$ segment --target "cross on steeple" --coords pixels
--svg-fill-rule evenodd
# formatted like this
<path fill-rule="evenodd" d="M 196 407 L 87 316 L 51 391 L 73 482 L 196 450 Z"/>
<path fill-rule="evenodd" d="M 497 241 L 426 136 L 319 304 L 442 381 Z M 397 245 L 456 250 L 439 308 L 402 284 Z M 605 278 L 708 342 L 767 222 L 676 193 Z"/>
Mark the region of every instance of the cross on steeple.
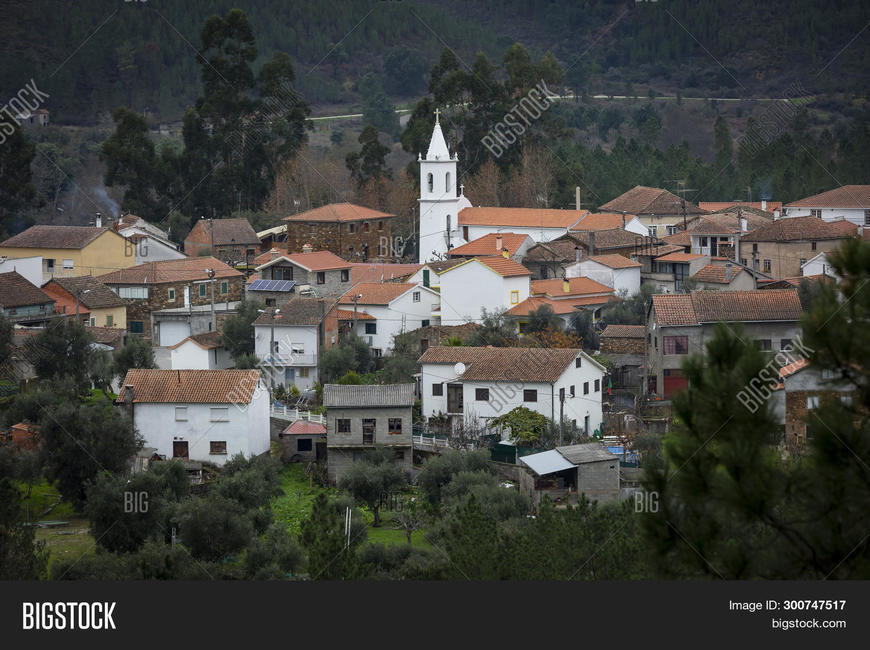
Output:
<path fill-rule="evenodd" d="M 441 113 L 440 109 L 436 108 L 434 112 L 436 119 L 436 125 L 439 124 L 439 117 Z"/>

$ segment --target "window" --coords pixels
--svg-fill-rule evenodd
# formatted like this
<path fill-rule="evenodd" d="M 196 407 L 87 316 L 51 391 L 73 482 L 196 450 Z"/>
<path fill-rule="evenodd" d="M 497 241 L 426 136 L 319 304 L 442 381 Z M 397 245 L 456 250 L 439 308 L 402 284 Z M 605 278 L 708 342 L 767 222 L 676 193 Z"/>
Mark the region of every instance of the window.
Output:
<path fill-rule="evenodd" d="M 672 354 L 677 355 L 681 355 L 688 354 L 688 336 L 663 336 L 663 354 L 668 355 Z"/>
<path fill-rule="evenodd" d="M 816 251 L 817 249 L 817 242 L 813 241 L 812 243 L 811 241 L 811 249 L 812 251 Z"/>
<path fill-rule="evenodd" d="M 761 339 L 756 342 L 759 348 L 759 349 L 768 351 L 772 349 L 772 343 L 770 339 Z"/>
<path fill-rule="evenodd" d="M 649 226 L 648 229 L 648 236 L 652 238 L 655 238 L 657 234 L 657 227 L 655 226 Z"/>
<path fill-rule="evenodd" d="M 388 435 L 402 435 L 402 418 L 388 418 Z"/>
<path fill-rule="evenodd" d="M 336 422 L 336 429 L 337 433 L 344 433 L 349 434 L 351 431 L 351 420 L 346 418 L 337 418 L 335 422 Z"/>
<path fill-rule="evenodd" d="M 118 295 L 123 298 L 136 299 L 148 299 L 148 287 L 120 287 L 118 290 Z"/>
<path fill-rule="evenodd" d="M 90 324 L 92 327 L 96 325 L 96 318 L 92 317 L 91 319 L 90 317 Z"/>
<path fill-rule="evenodd" d="M 414 302 L 420 302 L 421 291 L 416 291 L 412 293 L 413 301 Z"/>
<path fill-rule="evenodd" d="M 379 231 L 382 230 L 383 230 L 383 221 L 378 221 L 378 222 L 377 226 Z"/>
<path fill-rule="evenodd" d="M 228 282 L 226 281 L 222 281 L 220 287 L 220 293 L 223 294 L 227 294 L 228 292 Z"/>
<path fill-rule="evenodd" d="M 169 290 L 168 288 L 168 300 L 173 301 L 175 300 L 175 289 L 170 288 Z"/>
<path fill-rule="evenodd" d="M 272 267 L 272 279 L 279 280 L 293 280 L 293 267 Z"/>
<path fill-rule="evenodd" d="M 851 406 L 852 404 L 852 395 L 841 395 L 840 397 L 840 401 L 842 405 L 847 406 Z"/>
<path fill-rule="evenodd" d="M 746 258 L 741 258 L 740 261 L 741 265 L 746 266 L 747 266 L 747 262 Z"/>
<path fill-rule="evenodd" d="M 594 392 L 600 392 L 600 379 L 595 379 L 594 382 Z"/>
<path fill-rule="evenodd" d="M 363 225 L 363 232 L 369 232 L 370 230 L 370 226 L 368 222 L 364 222 Z"/>
<path fill-rule="evenodd" d="M 422 274 L 423 278 L 423 286 L 425 287 L 429 287 L 430 285 L 430 270 L 428 269 L 424 269 Z"/>
<path fill-rule="evenodd" d="M 707 237 L 701 237 L 700 240 L 700 246 L 704 248 L 708 247 L 708 241 Z"/>
<path fill-rule="evenodd" d="M 657 350 L 658 348 L 658 338 L 656 337 L 654 337 L 653 341 L 654 345 L 654 349 Z"/>
<path fill-rule="evenodd" d="M 866 226 L 870 226 L 870 210 L 865 210 L 864 213 L 864 225 Z"/>
<path fill-rule="evenodd" d="M 486 388 L 476 388 L 475 391 L 475 397 L 476 401 L 489 401 L 489 390 Z"/>
<path fill-rule="evenodd" d="M 769 259 L 764 259 L 763 263 L 763 267 L 765 272 L 770 272 L 771 270 L 771 260 Z"/>
<path fill-rule="evenodd" d="M 188 419 L 187 411 L 187 407 L 175 407 L 175 421 L 187 421 Z"/>
<path fill-rule="evenodd" d="M 113 315 L 107 315 L 106 318 L 106 327 L 113 327 Z"/>
<path fill-rule="evenodd" d="M 308 378 L 310 369 L 307 367 L 301 367 L 296 369 L 299 376 Z"/>
<path fill-rule="evenodd" d="M 297 439 L 297 451 L 301 452 L 306 451 L 312 451 L 312 441 L 309 437 L 304 439 Z"/>
<path fill-rule="evenodd" d="M 678 232 L 677 227 L 672 225 L 667 225 L 666 228 L 667 235 L 672 235 L 677 233 Z"/>
<path fill-rule="evenodd" d="M 582 358 L 578 356 L 575 360 L 575 368 L 580 368 L 581 366 Z"/>
<path fill-rule="evenodd" d="M 753 243 L 752 247 L 752 251 L 753 253 L 757 253 L 758 251 L 758 245 L 757 243 Z"/>
<path fill-rule="evenodd" d="M 55 260 L 52 258 L 46 258 L 46 269 L 49 271 L 53 271 L 55 267 Z"/>
<path fill-rule="evenodd" d="M 565 398 L 565 388 L 563 387 L 559 389 L 559 400 L 560 402 L 564 402 Z"/>
<path fill-rule="evenodd" d="M 821 209 L 812 209 L 810 210 L 811 216 L 818 218 L 821 218 Z"/>
<path fill-rule="evenodd" d="M 382 349 L 378 348 L 372 348 L 372 352 L 375 358 L 376 359 L 377 359 L 381 358 L 383 353 Z"/>
<path fill-rule="evenodd" d="M 144 333 L 144 321 L 129 321 L 129 331 L 132 333 Z"/>
<path fill-rule="evenodd" d="M 355 233 L 356 227 L 356 225 L 352 223 L 348 224 L 348 232 L 351 234 Z"/>
<path fill-rule="evenodd" d="M 210 421 L 215 422 L 229 421 L 229 407 L 210 407 Z"/>
<path fill-rule="evenodd" d="M 817 408 L 819 405 L 819 396 L 808 396 L 806 399 L 806 408 L 809 410 Z"/>
<path fill-rule="evenodd" d="M 523 402 L 537 402 L 537 389 L 523 389 Z"/>
<path fill-rule="evenodd" d="M 800 266 L 801 266 L 805 265 L 807 261 L 806 258 L 800 258 L 799 262 Z"/>
<path fill-rule="evenodd" d="M 445 176 L 445 191 L 448 192 L 451 190 L 451 175 L 448 171 Z"/>
<path fill-rule="evenodd" d="M 423 319 L 421 322 L 421 327 L 428 327 L 430 324 L 430 320 L 428 319 Z"/>
<path fill-rule="evenodd" d="M 73 270 L 74 266 L 73 260 L 71 259 L 64 259 L 62 263 L 63 265 L 63 269 L 66 270 Z"/>
<path fill-rule="evenodd" d="M 345 269 L 341 270 L 340 281 L 343 282 L 348 282 L 349 280 L 349 270 Z"/>
<path fill-rule="evenodd" d="M 376 419 L 372 418 L 364 418 L 362 421 L 362 426 L 363 444 L 374 444 L 375 431 L 376 423 Z"/>
<path fill-rule="evenodd" d="M 584 382 L 583 387 L 583 394 L 585 395 L 589 394 L 589 382 Z"/>
<path fill-rule="evenodd" d="M 443 396 L 443 384 L 441 383 L 434 383 L 432 386 L 432 395 L 435 396 Z"/>
<path fill-rule="evenodd" d="M 430 193 L 434 191 L 434 180 L 433 175 L 432 173 L 428 173 L 427 178 L 427 182 L 428 190 Z"/>
<path fill-rule="evenodd" d="M 325 284 L 325 272 L 321 271 L 322 272 L 317 272 L 316 279 L 316 283 L 319 284 Z"/>
<path fill-rule="evenodd" d="M 309 234 L 311 235 L 315 235 L 317 231 L 317 227 L 316 223 L 309 223 Z"/>
<path fill-rule="evenodd" d="M 518 304 L 519 301 L 518 297 L 519 293 L 518 290 L 512 290 L 510 296 L 510 300 L 511 304 Z"/>
<path fill-rule="evenodd" d="M 204 283 L 200 283 L 199 286 L 199 296 L 201 297 L 205 297 L 206 295 L 206 284 Z"/>
<path fill-rule="evenodd" d="M 574 385 L 570 385 L 569 389 L 569 393 L 570 397 L 575 397 L 575 387 Z"/>
<path fill-rule="evenodd" d="M 365 323 L 365 334 L 376 334 L 377 332 L 377 324 L 375 323 Z"/>
<path fill-rule="evenodd" d="M 210 441 L 210 455 L 226 455 L 227 453 L 226 441 Z"/>
<path fill-rule="evenodd" d="M 780 350 L 784 350 L 784 351 L 793 349 L 792 348 L 792 339 L 784 338 L 785 339 L 781 339 L 780 348 Z"/>
<path fill-rule="evenodd" d="M 349 246 L 348 249 L 348 254 L 351 255 L 354 253 L 354 248 L 353 246 Z"/>

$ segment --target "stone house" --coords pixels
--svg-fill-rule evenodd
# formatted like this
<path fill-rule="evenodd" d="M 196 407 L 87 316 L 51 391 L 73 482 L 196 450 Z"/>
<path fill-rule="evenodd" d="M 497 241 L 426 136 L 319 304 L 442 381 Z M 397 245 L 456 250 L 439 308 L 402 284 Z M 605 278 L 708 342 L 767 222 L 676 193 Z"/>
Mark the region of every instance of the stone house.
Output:
<path fill-rule="evenodd" d="M 290 253 L 284 254 L 270 252 L 270 260 L 255 268 L 261 280 L 293 282 L 288 289 L 282 289 L 283 296 L 268 294 L 270 285 L 253 283 L 248 290 L 254 292 L 260 292 L 264 298 L 279 300 L 289 297 L 286 293 L 311 293 L 320 297 L 339 297 L 351 288 L 351 265 L 340 257 L 327 250 L 314 251 L 312 247 L 306 244 L 302 253 Z"/>
<path fill-rule="evenodd" d="M 599 336 L 600 345 L 599 352 L 614 364 L 611 372 L 613 387 L 617 389 L 631 389 L 640 387 L 645 352 L 644 341 L 646 334 L 646 328 L 642 325 L 631 325 L 609 324 Z"/>
<path fill-rule="evenodd" d="M 325 384 L 323 392 L 323 403 L 326 408 L 328 469 L 328 474 L 330 482 L 338 482 L 353 463 L 363 459 L 367 451 L 379 447 L 388 447 L 395 453 L 395 464 L 409 476 L 412 465 L 412 409 L 415 398 L 413 384 L 361 385 L 345 385 Z"/>
<path fill-rule="evenodd" d="M 324 424 L 303 419 L 299 419 L 287 426 L 278 436 L 283 448 L 282 458 L 291 461 L 316 462 L 325 462 L 327 458 L 327 430 Z"/>
<path fill-rule="evenodd" d="M 784 217 L 791 218 L 805 216 L 814 216 L 828 222 L 834 222 L 840 220 L 846 220 L 857 226 L 870 226 L 870 185 L 845 185 L 828 191 L 787 204 L 784 208 Z"/>
<path fill-rule="evenodd" d="M 206 253 L 232 265 L 239 264 L 245 264 L 259 253 L 260 241 L 247 219 L 231 218 L 229 219 L 199 219 L 184 240 L 184 253 L 190 256 L 198 256 Z"/>
<path fill-rule="evenodd" d="M 319 251 L 326 251 L 350 261 L 362 261 L 377 257 L 382 258 L 391 256 L 392 222 L 394 215 L 350 203 L 338 203 L 325 205 L 317 208 L 282 218 L 286 225 L 286 234 L 284 244 L 290 251 L 301 251 L 306 244 Z"/>
<path fill-rule="evenodd" d="M 244 275 L 214 257 L 190 257 L 182 259 L 146 263 L 100 276 L 96 279 L 107 285 L 121 297 L 127 299 L 127 327 L 129 332 L 151 338 L 157 344 L 166 346 L 172 345 L 197 332 L 191 331 L 189 319 L 155 324 L 154 312 L 174 308 L 189 311 L 192 315 L 196 308 L 210 306 L 212 286 L 216 303 L 239 302 L 242 297 Z M 209 271 L 214 271 L 214 278 L 210 277 Z"/>
<path fill-rule="evenodd" d="M 120 296 L 106 285 L 92 276 L 82 276 L 71 278 L 53 278 L 41 288 L 55 299 L 55 313 L 74 317 L 77 312 L 82 323 L 95 327 L 128 328 L 126 320 L 128 301 Z"/>
<path fill-rule="evenodd" d="M 718 322 L 742 323 L 745 336 L 756 341 L 760 349 L 773 353 L 777 350 L 789 350 L 800 334 L 801 306 L 797 291 L 793 289 L 778 290 L 728 291 L 694 291 L 689 294 L 658 294 L 653 296 L 647 311 L 646 326 L 646 352 L 647 394 L 668 399 L 676 392 L 688 387 L 688 380 L 682 373 L 682 364 L 688 355 L 704 352 Z"/>
<path fill-rule="evenodd" d="M 641 186 L 637 186 L 599 207 L 602 212 L 626 213 L 634 215 L 647 227 L 649 236 L 659 238 L 676 233 L 690 219 L 697 215 L 708 214 L 706 211 L 664 189 Z"/>
<path fill-rule="evenodd" d="M 576 495 L 583 494 L 594 501 L 608 501 L 620 498 L 620 459 L 599 442 L 591 442 L 580 444 L 557 447 L 551 450 L 520 457 L 519 461 L 524 470 L 519 473 L 520 492 L 528 495 L 534 507 L 538 506 L 542 497 L 546 494 L 552 498 L 570 498 Z"/>

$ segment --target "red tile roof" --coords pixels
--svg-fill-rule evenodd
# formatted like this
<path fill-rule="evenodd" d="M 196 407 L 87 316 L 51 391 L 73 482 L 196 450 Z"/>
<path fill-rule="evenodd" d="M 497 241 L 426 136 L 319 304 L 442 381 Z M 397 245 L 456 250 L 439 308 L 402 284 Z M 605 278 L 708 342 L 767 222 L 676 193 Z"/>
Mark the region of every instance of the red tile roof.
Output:
<path fill-rule="evenodd" d="M 374 316 L 358 310 L 355 317 L 352 309 L 346 309 L 336 308 L 336 316 L 338 320 L 345 321 L 351 321 L 355 318 L 358 320 L 377 320 Z"/>
<path fill-rule="evenodd" d="M 660 326 L 672 326 L 695 325 L 708 322 L 795 321 L 799 320 L 801 313 L 801 307 L 797 292 L 793 289 L 777 290 L 727 291 L 695 291 L 690 294 L 654 294 L 651 300 Z"/>
<path fill-rule="evenodd" d="M 787 207 L 866 209 L 870 209 L 870 185 L 844 185 L 844 186 L 786 204 Z"/>
<path fill-rule="evenodd" d="M 614 289 L 589 278 L 581 277 L 575 277 L 567 280 L 569 286 L 567 293 L 564 289 L 565 280 L 557 278 L 542 280 L 536 280 L 531 282 L 531 293 L 536 296 L 544 295 L 557 299 L 569 296 L 586 296 L 592 294 L 614 294 Z"/>
<path fill-rule="evenodd" d="M 760 227 L 742 236 L 742 242 L 779 242 L 839 239 L 857 235 L 857 225 L 846 221 L 826 222 L 820 218 L 812 216 L 790 218 L 782 218 Z"/>
<path fill-rule="evenodd" d="M 603 211 L 625 212 L 636 215 L 683 215 L 683 210 L 681 198 L 666 190 L 642 186 L 637 186 L 599 207 Z M 685 205 L 685 211 L 686 215 L 697 214 L 703 214 L 707 212 L 686 200 Z"/>
<path fill-rule="evenodd" d="M 735 278 L 744 270 L 741 266 L 732 265 L 732 273 L 731 280 L 726 280 L 726 266 L 719 264 L 709 264 L 701 269 L 691 277 L 700 282 L 709 283 L 729 284 Z"/>
<path fill-rule="evenodd" d="M 636 216 L 627 213 L 624 217 L 621 213 L 605 212 L 603 213 L 591 213 L 582 218 L 579 223 L 571 227 L 571 231 L 596 231 L 601 230 L 622 229 Z"/>
<path fill-rule="evenodd" d="M 574 313 L 580 305 L 571 300 L 554 300 L 544 297 L 530 297 L 508 310 L 507 314 L 514 316 L 527 316 L 529 313 L 538 309 L 542 306 L 549 306 L 555 314 L 561 315 Z M 607 296 L 600 299 L 602 303 L 608 301 Z"/>
<path fill-rule="evenodd" d="M 324 435 L 327 433 L 325 425 L 301 419 L 295 421 L 282 431 L 282 435 Z"/>
<path fill-rule="evenodd" d="M 676 233 L 662 237 L 662 240 L 669 244 L 684 247 L 691 245 L 691 236 L 690 231 L 680 231 Z"/>
<path fill-rule="evenodd" d="M 699 202 L 698 206 L 703 209 L 712 212 L 717 212 L 734 207 L 749 207 L 771 213 L 777 210 L 781 211 L 783 206 L 782 202 L 766 201 L 764 209 L 761 202 L 724 201 L 726 202 Z"/>
<path fill-rule="evenodd" d="M 609 324 L 600 335 L 601 338 L 644 338 L 646 333 L 646 329 L 644 325 L 631 325 Z"/>
<path fill-rule="evenodd" d="M 213 228 L 213 240 L 215 246 L 232 246 L 259 245 L 260 241 L 247 219 L 237 218 L 213 219 L 201 219 L 195 223 L 185 239 L 185 244 L 192 243 L 198 244 L 211 245 Z"/>
<path fill-rule="evenodd" d="M 269 250 L 253 258 L 251 264 L 256 267 L 266 263 L 274 259 L 272 255 L 280 256 L 289 254 L 289 250 L 285 248 L 283 249 L 274 247 Z"/>
<path fill-rule="evenodd" d="M 208 350 L 222 347 L 222 334 L 218 331 L 212 331 L 190 336 L 175 344 L 169 347 L 169 349 L 175 349 L 181 346 L 185 343 L 189 341 L 203 349 Z"/>
<path fill-rule="evenodd" d="M 250 403 L 261 376 L 260 370 L 173 370 L 133 369 L 128 371 L 118 398 L 121 403 L 126 399 L 126 387 L 132 384 L 134 395 L 134 403 L 172 403 L 185 404 L 208 403 L 223 404 Z"/>
<path fill-rule="evenodd" d="M 351 283 L 356 284 L 362 282 L 377 282 L 404 279 L 416 272 L 422 265 L 418 264 L 382 263 L 354 262 L 350 263 L 351 271 Z"/>
<path fill-rule="evenodd" d="M 415 286 L 417 286 L 411 283 L 389 282 L 387 283 L 362 283 L 355 286 L 343 295 L 339 300 L 339 304 L 346 305 L 353 305 L 353 295 L 361 295 L 362 297 L 357 300 L 357 305 L 386 305 Z"/>
<path fill-rule="evenodd" d="M 581 350 L 568 348 L 505 348 L 458 346 L 430 346 L 417 362 L 423 364 L 450 364 L 463 363 L 467 367 L 459 380 L 480 381 L 504 381 L 555 382 L 574 360 L 581 354 Z"/>
<path fill-rule="evenodd" d="M 321 221 L 326 222 L 342 222 L 368 220 L 377 220 L 391 218 L 395 216 L 391 214 L 346 202 L 325 205 L 311 210 L 284 217 L 282 221 L 305 222 Z"/>
<path fill-rule="evenodd" d="M 574 210 L 527 208 L 475 207 L 467 207 L 460 211 L 458 217 L 458 225 L 487 225 L 511 227 L 550 228 L 568 228 L 589 212 L 585 210 L 578 211 Z"/>
<path fill-rule="evenodd" d="M 505 277 L 531 276 L 532 272 L 514 260 L 500 256 L 488 256 L 486 257 L 476 257 L 441 271 L 440 276 L 444 274 L 477 262 L 485 266 L 494 272 Z"/>
<path fill-rule="evenodd" d="M 298 253 L 286 254 L 274 259 L 269 260 L 256 268 L 258 270 L 277 264 L 282 260 L 286 260 L 291 262 L 310 271 L 323 271 L 350 268 L 350 263 L 329 251 L 314 251 Z"/>
<path fill-rule="evenodd" d="M 35 305 L 41 305 L 56 302 L 52 297 L 34 285 L 15 270 L 0 274 L 0 308 L 7 307 L 19 307 Z"/>
<path fill-rule="evenodd" d="M 468 257 L 494 255 L 500 254 L 505 249 L 512 254 L 518 250 L 527 240 L 531 239 L 528 235 L 507 232 L 503 233 L 490 233 L 470 242 L 452 249 L 447 254 L 452 257 L 459 256 Z M 501 240 L 500 245 L 498 245 L 499 239 Z"/>
<path fill-rule="evenodd" d="M 204 256 L 154 262 L 150 262 L 98 276 L 97 280 L 106 284 L 156 284 L 176 282 L 205 280 L 209 279 L 206 269 L 211 269 L 215 271 L 215 278 L 225 278 L 242 277 L 243 274 L 221 261 L 211 256 Z"/>
<path fill-rule="evenodd" d="M 802 358 L 794 362 L 784 366 L 779 369 L 779 377 L 786 377 L 791 375 L 801 370 L 809 365 L 808 359 Z"/>
<path fill-rule="evenodd" d="M 615 269 L 619 269 L 641 267 L 641 264 L 622 255 L 614 254 L 609 254 L 607 255 L 597 255 L 589 257 L 588 259 L 608 267 Z"/>

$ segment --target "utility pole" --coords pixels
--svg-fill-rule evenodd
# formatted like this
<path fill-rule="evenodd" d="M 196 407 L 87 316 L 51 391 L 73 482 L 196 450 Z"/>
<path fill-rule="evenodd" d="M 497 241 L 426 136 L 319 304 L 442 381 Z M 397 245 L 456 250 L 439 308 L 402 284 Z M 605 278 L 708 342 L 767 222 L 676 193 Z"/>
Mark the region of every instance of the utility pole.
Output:
<path fill-rule="evenodd" d="M 362 298 L 362 294 L 355 294 L 353 297 L 354 309 L 353 328 L 353 332 L 356 336 L 357 330 L 357 303 L 358 299 Z"/>
<path fill-rule="evenodd" d="M 216 272 L 214 269 L 205 269 L 210 281 L 211 289 L 211 327 L 210 331 L 216 331 L 215 309 L 214 292 L 214 279 Z"/>

